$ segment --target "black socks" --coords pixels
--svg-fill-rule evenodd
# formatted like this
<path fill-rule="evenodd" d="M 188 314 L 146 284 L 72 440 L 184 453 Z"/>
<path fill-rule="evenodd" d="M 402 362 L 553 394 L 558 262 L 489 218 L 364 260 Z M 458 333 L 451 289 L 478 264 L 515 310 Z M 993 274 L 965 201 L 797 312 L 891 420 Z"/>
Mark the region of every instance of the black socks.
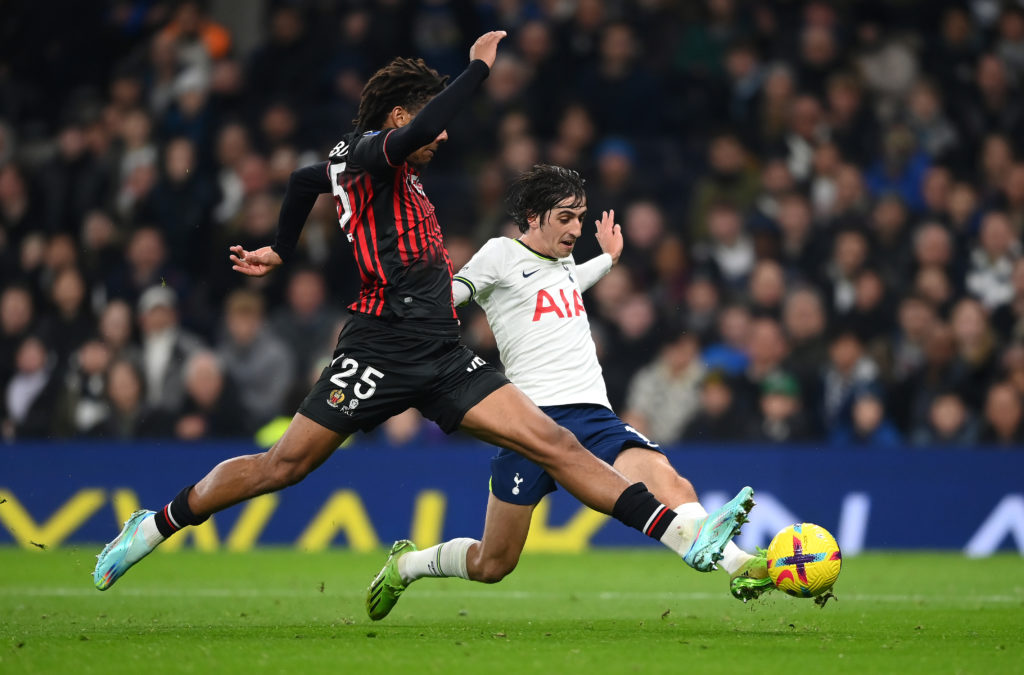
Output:
<path fill-rule="evenodd" d="M 166 538 L 187 525 L 198 525 L 207 520 L 209 516 L 199 518 L 194 515 L 188 504 L 188 495 L 194 486 L 190 485 L 184 488 L 171 502 L 155 515 L 155 523 L 159 532 Z"/>
<path fill-rule="evenodd" d="M 631 485 L 618 497 L 612 512 L 612 516 L 621 522 L 642 532 L 655 540 L 660 540 L 670 524 L 676 516 L 675 512 L 663 505 L 647 489 L 643 482 Z"/>

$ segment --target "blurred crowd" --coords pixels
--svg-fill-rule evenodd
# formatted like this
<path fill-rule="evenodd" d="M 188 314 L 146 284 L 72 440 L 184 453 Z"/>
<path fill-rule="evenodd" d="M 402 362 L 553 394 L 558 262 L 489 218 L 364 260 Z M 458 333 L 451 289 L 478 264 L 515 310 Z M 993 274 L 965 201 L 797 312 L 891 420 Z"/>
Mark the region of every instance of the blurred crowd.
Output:
<path fill-rule="evenodd" d="M 423 177 L 457 269 L 489 237 L 512 234 L 502 197 L 510 177 L 540 161 L 575 168 L 587 179 L 590 215 L 613 208 L 627 240 L 621 262 L 586 295 L 587 308 L 613 405 L 630 424 L 660 442 L 744 442 L 879 446 L 1024 445 L 1024 3 L 992 0 L 481 0 L 277 1 L 54 0 L 6 5 L 0 36 L 0 427 L 4 438 L 205 438 L 249 436 L 276 418 L 291 415 L 328 358 L 359 282 L 330 197 L 316 202 L 295 260 L 267 278 L 251 279 L 230 271 L 228 245 L 256 248 L 273 241 L 279 205 L 292 170 L 320 160 L 351 126 L 362 86 L 373 71 L 395 55 L 420 55 L 441 72 L 457 76 L 476 35 L 492 28 L 510 31 L 482 91 L 449 127 L 450 139 Z M 411 411 L 381 430 L 393 443 L 434 441 L 440 432 Z M 465 340 L 487 358 L 498 358 L 483 312 L 460 308 Z M 587 233 L 573 254 L 579 263 L 600 251 Z"/>

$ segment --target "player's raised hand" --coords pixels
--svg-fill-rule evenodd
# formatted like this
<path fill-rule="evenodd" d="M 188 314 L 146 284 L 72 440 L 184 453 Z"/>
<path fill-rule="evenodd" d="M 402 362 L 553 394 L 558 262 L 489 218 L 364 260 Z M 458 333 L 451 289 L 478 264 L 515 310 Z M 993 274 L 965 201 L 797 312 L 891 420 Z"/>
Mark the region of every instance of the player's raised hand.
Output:
<path fill-rule="evenodd" d="M 603 252 L 612 256 L 613 263 L 617 263 L 623 249 L 624 244 L 620 225 L 614 222 L 614 210 L 603 211 L 601 220 L 595 221 L 597 230 L 595 235 Z"/>
<path fill-rule="evenodd" d="M 496 56 L 497 44 L 508 34 L 504 31 L 491 31 L 480 36 L 472 46 L 469 55 L 470 61 L 478 59 L 484 61 L 486 65 L 490 68 L 494 63 Z"/>
<path fill-rule="evenodd" d="M 232 269 L 246 275 L 259 277 L 265 275 L 283 263 L 281 257 L 269 245 L 253 251 L 247 251 L 240 245 L 230 246 L 231 253 L 229 257 L 232 263 Z"/>

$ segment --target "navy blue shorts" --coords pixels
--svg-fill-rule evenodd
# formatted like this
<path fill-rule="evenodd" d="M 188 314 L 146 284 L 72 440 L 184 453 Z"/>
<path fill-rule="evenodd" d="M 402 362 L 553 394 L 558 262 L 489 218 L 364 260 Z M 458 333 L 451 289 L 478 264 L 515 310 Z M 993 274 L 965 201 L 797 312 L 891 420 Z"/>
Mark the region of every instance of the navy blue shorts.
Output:
<path fill-rule="evenodd" d="M 613 464 L 620 453 L 630 447 L 641 447 L 661 452 L 660 447 L 625 423 L 606 407 L 593 404 L 578 405 L 542 406 L 541 410 L 562 426 L 574 434 L 579 442 L 596 456 L 609 464 Z M 511 450 L 503 449 L 491 460 L 491 491 L 494 496 L 507 503 L 523 505 L 535 505 L 547 494 L 557 490 L 557 484 L 543 468 Z"/>

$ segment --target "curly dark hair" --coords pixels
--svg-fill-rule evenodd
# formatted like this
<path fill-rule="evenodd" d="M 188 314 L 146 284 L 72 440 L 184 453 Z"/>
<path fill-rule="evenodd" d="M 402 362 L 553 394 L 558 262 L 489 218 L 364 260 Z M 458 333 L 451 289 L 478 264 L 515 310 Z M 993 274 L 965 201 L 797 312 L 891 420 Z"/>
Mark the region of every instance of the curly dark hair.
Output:
<path fill-rule="evenodd" d="M 423 60 L 398 57 L 377 71 L 369 80 L 362 91 L 357 118 L 353 121 L 358 131 L 376 130 L 381 128 L 392 108 L 400 106 L 414 114 L 437 94 L 443 90 L 448 80 L 448 76 L 441 76 L 436 70 L 429 67 Z"/>
<path fill-rule="evenodd" d="M 536 215 L 541 219 L 560 202 L 571 197 L 575 200 L 569 206 L 575 208 L 582 206 L 586 198 L 583 178 L 574 170 L 552 165 L 536 165 L 517 177 L 510 186 L 506 199 L 509 214 L 521 232 L 527 232 L 529 228 L 528 219 Z"/>

